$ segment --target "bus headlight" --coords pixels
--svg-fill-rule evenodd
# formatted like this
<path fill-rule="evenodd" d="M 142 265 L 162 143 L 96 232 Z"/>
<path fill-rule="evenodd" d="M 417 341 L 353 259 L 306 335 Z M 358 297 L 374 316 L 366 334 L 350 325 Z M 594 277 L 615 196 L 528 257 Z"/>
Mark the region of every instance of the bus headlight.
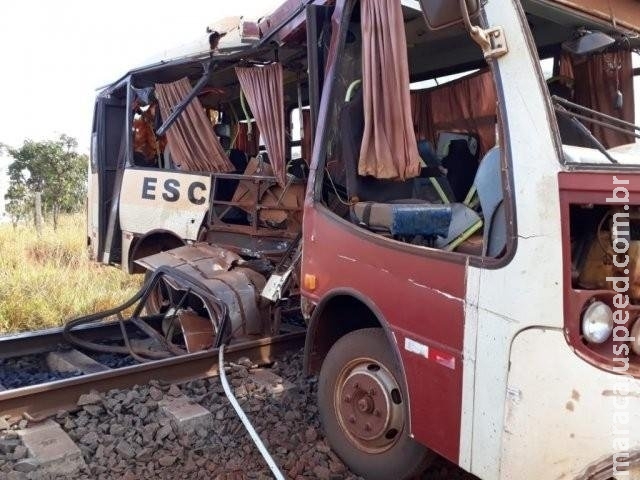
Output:
<path fill-rule="evenodd" d="M 594 301 L 585 311 L 582 318 L 582 334 L 588 342 L 599 344 L 604 343 L 611 335 L 614 326 L 613 313 L 610 307 L 606 304 L 600 301 Z"/>

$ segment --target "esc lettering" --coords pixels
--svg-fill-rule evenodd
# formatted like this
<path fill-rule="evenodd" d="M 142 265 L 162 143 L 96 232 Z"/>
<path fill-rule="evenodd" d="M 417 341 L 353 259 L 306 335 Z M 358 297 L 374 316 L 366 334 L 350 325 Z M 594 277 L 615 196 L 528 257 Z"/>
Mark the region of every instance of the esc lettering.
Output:
<path fill-rule="evenodd" d="M 187 190 L 187 194 L 189 202 L 195 205 L 201 205 L 205 203 L 207 197 L 203 194 L 206 192 L 206 185 L 201 182 L 197 181 L 191 183 Z M 179 180 L 170 178 L 164 181 L 163 188 L 162 199 L 168 202 L 177 202 L 180 197 L 180 184 Z M 153 177 L 144 177 L 142 188 L 142 199 L 152 200 L 156 200 L 156 191 L 158 179 Z"/>

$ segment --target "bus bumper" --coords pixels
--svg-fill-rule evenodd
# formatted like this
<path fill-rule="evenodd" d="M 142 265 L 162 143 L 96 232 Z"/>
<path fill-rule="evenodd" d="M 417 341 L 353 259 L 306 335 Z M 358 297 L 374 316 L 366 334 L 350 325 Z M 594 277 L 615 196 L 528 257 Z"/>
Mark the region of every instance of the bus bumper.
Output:
<path fill-rule="evenodd" d="M 526 480 L 586 479 L 605 480 L 611 477 L 623 479 L 640 479 L 640 381 L 623 375 L 618 375 L 597 369 L 579 358 L 568 346 L 561 330 L 540 329 L 534 328 L 519 333 L 513 341 L 511 352 L 502 443 L 500 479 Z M 623 472 L 626 461 L 631 471 Z"/>

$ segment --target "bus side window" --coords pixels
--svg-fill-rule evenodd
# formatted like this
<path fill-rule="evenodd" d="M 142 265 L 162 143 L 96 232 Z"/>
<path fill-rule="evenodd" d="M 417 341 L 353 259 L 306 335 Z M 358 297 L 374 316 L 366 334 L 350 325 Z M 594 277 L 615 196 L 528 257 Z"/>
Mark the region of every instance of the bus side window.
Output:
<path fill-rule="evenodd" d="M 495 148 L 497 143 L 497 95 L 493 75 L 478 49 L 472 61 L 436 65 L 433 56 L 421 54 L 433 48 L 426 37 L 415 36 L 424 18 L 409 7 L 402 6 L 407 38 L 409 77 L 415 82 L 408 86 L 413 132 L 404 134 L 405 149 L 383 148 L 398 133 L 380 113 L 367 118 L 376 107 L 364 103 L 377 100 L 363 94 L 362 39 L 360 16 L 356 13 L 339 55 L 334 98 L 325 145 L 324 181 L 320 184 L 323 192 L 318 195 L 331 211 L 352 223 L 355 228 L 363 228 L 391 240 L 445 251 L 454 251 L 471 255 L 500 257 L 506 249 L 506 218 L 502 202 L 503 180 L 500 150 Z M 401 168 L 412 168 L 406 179 L 388 178 L 397 157 Z M 378 143 L 374 136 L 382 135 L 380 155 L 375 154 L 378 145 L 363 145 L 366 129 L 369 142 Z M 450 62 L 457 56 L 440 56 L 438 62 Z M 455 42 L 461 46 L 472 40 L 462 36 Z M 420 163 L 416 173 L 413 168 L 414 154 Z M 366 122 L 386 122 L 373 128 Z M 390 165 L 380 167 L 387 157 Z M 492 217 L 485 225 L 484 216 Z M 470 63 L 478 68 L 469 70 Z M 403 167 L 403 159 L 410 163 Z M 437 74 L 444 70 L 448 75 Z M 415 141 L 415 151 L 410 145 Z"/>
<path fill-rule="evenodd" d="M 157 122 L 157 104 L 153 104 L 144 106 L 136 106 L 133 121 L 134 159 L 134 166 L 163 168 L 166 162 L 167 151 L 165 152 L 167 144 L 165 136 L 158 137 L 155 132 L 155 126 Z"/>

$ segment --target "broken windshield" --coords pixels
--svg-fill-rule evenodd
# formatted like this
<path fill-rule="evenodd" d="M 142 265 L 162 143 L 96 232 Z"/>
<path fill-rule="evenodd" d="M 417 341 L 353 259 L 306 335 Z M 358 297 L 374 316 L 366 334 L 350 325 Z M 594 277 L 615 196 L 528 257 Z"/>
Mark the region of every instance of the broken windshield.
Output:
<path fill-rule="evenodd" d="M 640 127 L 632 123 L 583 106 L 553 94 L 552 98 L 557 116 L 558 124 L 563 144 L 581 146 L 585 143 L 601 152 L 610 162 L 615 164 L 619 163 L 608 151 L 606 147 L 587 126 L 595 126 L 604 128 L 625 136 L 633 137 L 633 142 L 640 138 Z"/>

